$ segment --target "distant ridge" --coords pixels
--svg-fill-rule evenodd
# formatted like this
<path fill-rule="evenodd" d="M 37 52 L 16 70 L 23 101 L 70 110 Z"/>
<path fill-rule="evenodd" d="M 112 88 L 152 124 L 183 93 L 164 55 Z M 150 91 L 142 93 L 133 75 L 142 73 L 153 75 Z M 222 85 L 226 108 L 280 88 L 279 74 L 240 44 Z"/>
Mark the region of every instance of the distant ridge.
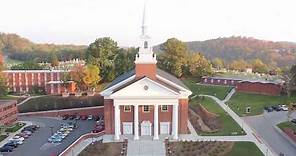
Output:
<path fill-rule="evenodd" d="M 258 58 L 262 60 L 265 64 L 281 67 L 290 66 L 296 63 L 296 43 L 292 42 L 276 42 L 264 40 L 261 40 L 249 37 L 231 36 L 233 37 L 227 37 L 208 40 L 202 41 L 196 41 L 184 42 L 187 44 L 189 52 L 199 52 L 203 54 L 206 58 L 211 59 L 218 57 L 222 59 L 227 63 L 229 63 L 233 60 L 239 59 L 250 60 Z M 154 52 L 161 52 L 160 48 L 161 44 L 154 47 Z"/>

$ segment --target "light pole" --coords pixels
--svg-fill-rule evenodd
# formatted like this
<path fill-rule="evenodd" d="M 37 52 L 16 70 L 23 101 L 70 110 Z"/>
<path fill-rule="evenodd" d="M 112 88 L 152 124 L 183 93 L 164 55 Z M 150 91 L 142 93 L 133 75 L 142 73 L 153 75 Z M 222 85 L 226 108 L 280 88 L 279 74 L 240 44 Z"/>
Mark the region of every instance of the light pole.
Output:
<path fill-rule="evenodd" d="M 53 135 L 53 128 L 55 127 L 51 126 L 49 127 L 51 130 L 51 135 Z"/>

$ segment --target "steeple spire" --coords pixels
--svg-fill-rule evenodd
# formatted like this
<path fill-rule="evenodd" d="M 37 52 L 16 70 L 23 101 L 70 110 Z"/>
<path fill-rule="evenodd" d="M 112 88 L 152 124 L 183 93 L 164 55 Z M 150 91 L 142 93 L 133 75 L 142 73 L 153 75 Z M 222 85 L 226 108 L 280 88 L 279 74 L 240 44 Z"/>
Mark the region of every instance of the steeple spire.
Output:
<path fill-rule="evenodd" d="M 142 31 L 141 38 L 143 39 L 147 38 L 145 39 L 149 39 L 149 35 L 148 37 L 147 32 L 146 17 L 146 0 L 145 2 L 143 12 L 142 26 L 141 27 Z"/>

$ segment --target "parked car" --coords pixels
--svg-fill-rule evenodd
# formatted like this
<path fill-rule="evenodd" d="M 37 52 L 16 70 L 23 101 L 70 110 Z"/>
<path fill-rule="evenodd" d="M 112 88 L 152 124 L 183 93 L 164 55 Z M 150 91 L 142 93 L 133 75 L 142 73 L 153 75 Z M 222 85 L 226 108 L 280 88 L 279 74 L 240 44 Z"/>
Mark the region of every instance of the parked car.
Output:
<path fill-rule="evenodd" d="M 29 138 L 29 137 L 30 136 L 25 133 L 18 133 L 20 134 L 15 134 L 22 137 L 26 139 Z"/>
<path fill-rule="evenodd" d="M 269 106 L 265 106 L 264 109 L 265 110 L 268 112 L 272 112 L 273 110 L 273 108 Z"/>
<path fill-rule="evenodd" d="M 9 140 L 9 142 L 12 142 L 18 145 L 22 145 L 23 143 L 23 141 L 19 140 Z"/>
<path fill-rule="evenodd" d="M 93 120 L 93 115 L 88 115 L 88 119 L 87 117 L 88 120 Z"/>
<path fill-rule="evenodd" d="M 0 152 L 12 152 L 13 151 L 13 147 L 9 146 L 4 146 L 0 148 Z"/>
<path fill-rule="evenodd" d="M 26 127 L 30 129 L 31 129 L 35 131 L 39 129 L 41 127 L 38 125 L 30 125 Z"/>
<path fill-rule="evenodd" d="M 6 146 L 10 146 L 14 148 L 19 147 L 17 146 L 19 145 L 14 142 L 9 142 L 3 145 Z"/>
<path fill-rule="evenodd" d="M 63 120 L 67 120 L 69 117 L 69 115 L 67 114 L 65 115 L 63 115 L 62 118 Z"/>
<path fill-rule="evenodd" d="M 80 120 L 81 116 L 80 115 L 76 115 L 75 120 Z"/>
<path fill-rule="evenodd" d="M 104 127 L 99 125 L 100 126 L 96 126 L 92 131 L 94 133 L 98 133 L 102 131 L 103 131 Z"/>
<path fill-rule="evenodd" d="M 280 108 L 284 111 L 288 111 L 288 107 L 285 105 L 279 105 Z"/>
<path fill-rule="evenodd" d="M 32 132 L 30 131 L 24 130 L 26 131 L 21 132 L 29 136 L 33 135 L 32 134 Z"/>
<path fill-rule="evenodd" d="M 282 110 L 280 106 L 279 105 L 276 105 L 272 106 L 273 110 L 277 111 L 281 111 Z"/>
<path fill-rule="evenodd" d="M 291 122 L 295 124 L 296 124 L 296 119 L 292 119 Z"/>
<path fill-rule="evenodd" d="M 12 138 L 8 140 L 17 140 L 24 141 L 25 139 L 23 137 L 16 135 Z"/>

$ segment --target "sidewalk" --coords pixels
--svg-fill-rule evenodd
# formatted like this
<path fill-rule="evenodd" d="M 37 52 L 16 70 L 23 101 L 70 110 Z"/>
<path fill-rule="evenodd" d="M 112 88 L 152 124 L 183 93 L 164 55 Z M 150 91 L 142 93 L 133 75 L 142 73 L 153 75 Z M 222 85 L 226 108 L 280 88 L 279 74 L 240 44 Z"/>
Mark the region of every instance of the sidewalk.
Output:
<path fill-rule="evenodd" d="M 89 145 L 93 142 L 96 142 L 103 139 L 103 137 L 99 137 L 97 138 L 89 138 L 84 140 L 78 144 L 74 146 L 75 147 L 70 150 L 72 151 L 65 156 L 76 156 L 80 154 L 78 153 L 80 153 Z"/>
<path fill-rule="evenodd" d="M 269 156 L 273 156 L 274 154 L 274 153 L 270 147 L 265 143 L 261 140 L 259 138 L 253 130 L 246 124 L 244 120 L 243 120 L 234 112 L 223 102 L 227 102 L 235 92 L 235 91 L 232 90 L 229 94 L 231 95 L 227 95 L 225 99 L 222 101 L 215 97 L 210 95 L 201 95 L 199 96 L 203 96 L 211 98 L 223 109 L 237 122 L 246 133 L 248 138 L 249 137 L 250 137 L 252 141 L 253 142 L 254 142 L 261 151 L 264 154 Z"/>
<path fill-rule="evenodd" d="M 152 140 L 139 140 L 133 141 L 135 140 L 130 140 L 128 141 L 127 156 L 165 156 L 166 154 L 165 145 L 163 141 L 159 140 L 160 141 Z"/>
<path fill-rule="evenodd" d="M 10 139 L 16 135 L 16 134 L 20 133 L 22 129 L 26 126 L 32 125 L 32 123 L 27 121 L 20 121 L 18 122 L 26 123 L 26 125 L 18 130 L 18 131 L 11 133 L 9 133 L 9 136 L 0 142 L 0 147 L 1 147 L 9 141 L 9 139 Z"/>

